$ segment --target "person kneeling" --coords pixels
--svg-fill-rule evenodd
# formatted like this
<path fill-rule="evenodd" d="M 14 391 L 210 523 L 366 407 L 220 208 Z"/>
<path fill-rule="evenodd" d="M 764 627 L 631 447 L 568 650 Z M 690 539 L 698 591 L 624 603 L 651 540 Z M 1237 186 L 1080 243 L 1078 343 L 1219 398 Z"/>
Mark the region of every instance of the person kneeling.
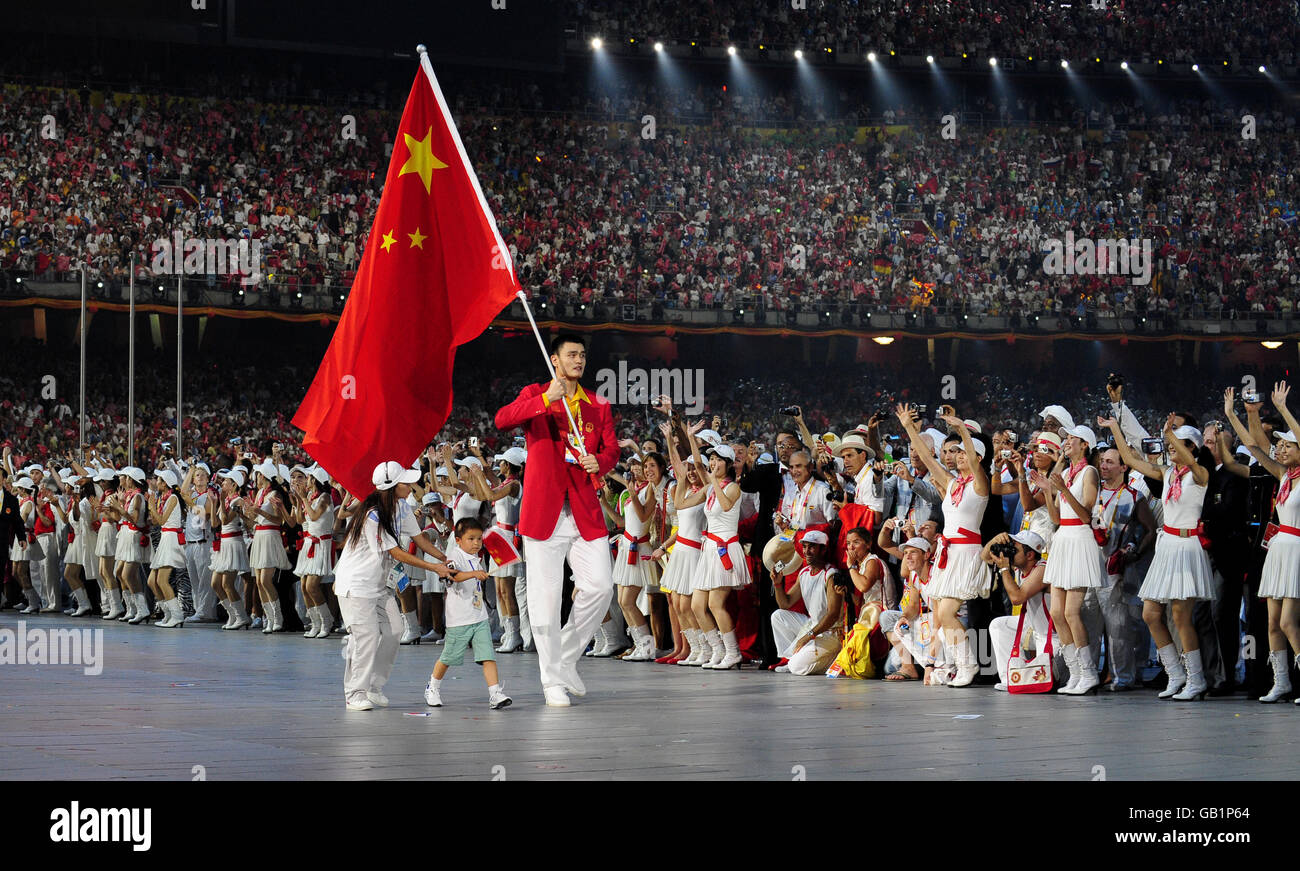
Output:
<path fill-rule="evenodd" d="M 1047 588 L 1043 581 L 1047 562 L 1041 559 L 1043 540 L 1036 532 L 1025 530 L 1014 536 L 1004 533 L 993 538 L 983 549 L 980 556 L 984 562 L 996 566 L 1002 584 L 1012 605 L 1021 607 L 1025 614 L 1025 628 L 1021 642 L 1022 658 L 1028 662 L 1035 657 L 1048 637 L 1049 623 L 1046 599 Z M 1008 662 L 1019 623 L 1019 616 L 1004 616 L 993 619 L 988 628 L 1000 681 L 994 688 L 999 691 L 1007 691 Z M 1065 660 L 1058 654 L 1053 655 L 1053 674 L 1061 675 Z M 1060 650 L 1057 640 L 1053 639 L 1053 650 Z"/>
<path fill-rule="evenodd" d="M 484 599 L 483 584 L 489 580 L 481 555 L 483 530 L 480 521 L 466 516 L 455 524 L 455 545 L 447 554 L 447 563 L 452 572 L 448 577 L 445 609 L 446 633 L 444 650 L 435 666 L 425 692 L 426 704 L 432 707 L 441 707 L 440 685 L 450 666 L 462 666 L 466 648 L 472 645 L 475 662 L 481 663 L 489 691 L 489 705 L 493 710 L 509 706 L 512 701 L 500 685 Z"/>
<path fill-rule="evenodd" d="M 819 591 L 825 604 L 816 619 L 809 617 L 789 649 L 787 668 L 790 674 L 807 675 L 820 675 L 825 673 L 840 651 L 844 632 L 846 596 L 852 580 L 825 562 L 829 548 L 828 537 L 822 531 L 812 531 L 803 536 L 802 547 L 808 564 L 801 572 L 801 586 L 804 581 L 803 573 L 807 572 L 811 578 L 819 578 L 824 589 Z M 809 590 L 805 588 L 805 599 L 809 599 Z"/>

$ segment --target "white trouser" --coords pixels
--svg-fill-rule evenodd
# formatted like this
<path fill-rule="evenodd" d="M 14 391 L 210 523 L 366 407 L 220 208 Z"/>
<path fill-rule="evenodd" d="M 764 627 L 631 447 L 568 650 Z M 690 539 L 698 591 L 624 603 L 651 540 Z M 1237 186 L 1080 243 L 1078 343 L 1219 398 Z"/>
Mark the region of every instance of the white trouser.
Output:
<path fill-rule="evenodd" d="M 808 676 L 824 674 L 829 667 L 835 660 L 843 643 L 837 634 L 828 631 L 820 634 L 807 643 L 798 651 L 790 653 L 788 666 L 791 674 Z"/>
<path fill-rule="evenodd" d="M 1004 684 L 1008 682 L 1007 666 L 1013 645 L 1019 620 L 1018 616 L 1003 616 L 991 621 L 988 631 L 1000 682 Z M 1059 638 L 1054 638 L 1053 667 L 1053 674 L 1059 677 L 1064 676 L 1062 682 L 1068 678 L 1068 671 L 1059 647 Z M 1046 641 L 1035 632 L 1031 644 L 1031 654 L 1022 647 L 1021 654 L 1026 660 L 1033 659 Z"/>
<path fill-rule="evenodd" d="M 544 689 L 564 685 L 563 671 L 574 668 L 609 608 L 613 592 L 611 559 L 605 535 L 589 541 L 582 538 L 566 501 L 550 537 L 546 541 L 524 537 L 525 554 L 530 574 L 531 623 L 537 651 L 541 682 Z M 568 622 L 561 630 L 560 619 L 563 590 L 563 567 L 566 556 L 571 566 L 576 592 Z"/>
<path fill-rule="evenodd" d="M 392 595 L 386 594 L 378 598 L 343 596 L 338 599 L 341 614 L 350 632 L 347 643 L 344 679 L 345 702 L 364 702 L 368 691 L 379 692 L 388 681 L 395 661 L 404 624 L 395 599 Z"/>
<path fill-rule="evenodd" d="M 776 648 L 778 655 L 784 658 L 789 658 L 791 649 L 805 627 L 812 625 L 812 619 L 806 615 L 788 610 L 777 610 L 772 614 L 770 619 Z"/>
<path fill-rule="evenodd" d="M 1088 634 L 1089 646 L 1091 653 L 1091 661 L 1095 667 L 1101 662 L 1101 654 L 1102 640 L 1105 633 L 1105 623 L 1100 595 L 1102 588 L 1088 588 L 1081 604 L 1081 617 L 1085 625 L 1085 629 Z"/>
<path fill-rule="evenodd" d="M 1099 592 L 1099 596 L 1105 627 L 1107 653 L 1113 682 L 1118 685 L 1136 686 L 1140 684 L 1139 665 L 1144 664 L 1145 652 L 1143 641 L 1142 600 L 1136 596 L 1136 587 L 1125 589 L 1124 575 L 1107 575 Z"/>
<path fill-rule="evenodd" d="M 216 597 L 211 586 L 211 577 L 210 562 L 212 553 L 210 542 L 188 542 L 185 546 L 185 557 L 195 612 L 201 619 L 217 620 Z"/>
<path fill-rule="evenodd" d="M 529 618 L 526 578 L 523 573 L 516 578 L 514 587 L 519 623 L 519 632 L 524 645 L 530 644 L 533 638 L 532 629 Z"/>
<path fill-rule="evenodd" d="M 44 553 L 44 557 L 40 562 L 41 576 L 43 583 L 41 595 L 46 607 L 59 607 L 61 603 L 61 594 L 62 578 L 59 572 L 60 560 L 60 555 L 57 544 L 57 536 L 53 533 L 45 533 L 36 537 Z M 36 568 L 37 563 L 33 562 L 31 567 Z M 33 583 L 35 583 L 35 571 L 33 571 Z"/>

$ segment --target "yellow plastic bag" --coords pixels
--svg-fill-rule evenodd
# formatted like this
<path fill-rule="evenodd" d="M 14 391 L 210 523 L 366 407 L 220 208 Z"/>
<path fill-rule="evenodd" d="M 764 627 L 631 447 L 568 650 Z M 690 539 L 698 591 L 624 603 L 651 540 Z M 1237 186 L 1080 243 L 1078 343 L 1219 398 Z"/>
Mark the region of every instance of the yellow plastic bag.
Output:
<path fill-rule="evenodd" d="M 877 626 L 880 612 L 879 606 L 873 603 L 864 607 L 863 612 L 845 639 L 836 660 L 827 671 L 827 676 L 846 677 L 861 679 L 870 679 L 876 677 L 876 668 L 871 656 L 870 644 L 870 635 Z"/>

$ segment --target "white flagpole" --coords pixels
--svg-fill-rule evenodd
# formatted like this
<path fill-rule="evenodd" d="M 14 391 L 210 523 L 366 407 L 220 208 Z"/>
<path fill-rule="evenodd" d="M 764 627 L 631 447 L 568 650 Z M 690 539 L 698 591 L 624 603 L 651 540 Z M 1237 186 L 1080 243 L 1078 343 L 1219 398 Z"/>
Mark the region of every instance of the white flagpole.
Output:
<path fill-rule="evenodd" d="M 86 272 L 83 264 L 81 272 L 81 305 L 80 352 L 80 443 L 81 447 L 79 450 L 80 460 L 83 465 L 86 461 L 84 449 L 86 442 L 86 350 L 87 328 L 87 295 Z"/>
<path fill-rule="evenodd" d="M 128 382 L 128 465 L 134 465 L 134 418 L 135 414 L 134 399 L 135 328 L 134 266 L 135 255 L 133 252 L 130 264 L 129 295 Z"/>
<path fill-rule="evenodd" d="M 550 356 L 530 308 L 524 291 L 520 290 L 516 295 L 522 304 L 540 348 L 544 361 L 552 380 L 556 380 L 556 372 L 550 361 Z M 571 410 L 565 401 L 564 406 L 570 427 L 570 431 L 576 433 L 578 429 Z M 583 456 L 587 454 L 583 437 L 574 440 Z"/>
<path fill-rule="evenodd" d="M 178 294 L 177 311 L 177 339 L 178 343 L 177 352 L 176 422 L 176 438 L 173 456 L 179 461 L 182 457 L 182 431 L 183 409 L 182 396 L 183 370 L 182 361 L 183 339 L 183 274 L 178 274 L 177 290 Z"/>

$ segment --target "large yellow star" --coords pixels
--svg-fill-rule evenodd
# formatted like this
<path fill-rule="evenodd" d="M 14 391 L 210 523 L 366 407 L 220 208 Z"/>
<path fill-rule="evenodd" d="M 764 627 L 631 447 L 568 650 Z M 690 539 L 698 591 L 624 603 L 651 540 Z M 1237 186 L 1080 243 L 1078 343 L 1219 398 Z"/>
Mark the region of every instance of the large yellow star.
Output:
<path fill-rule="evenodd" d="M 382 238 L 381 248 L 386 252 L 388 251 L 390 247 L 394 244 L 396 240 L 391 231 L 387 232 Z"/>
<path fill-rule="evenodd" d="M 428 237 L 421 234 L 418 226 L 414 234 L 407 234 L 410 239 L 411 247 L 420 248 L 422 249 L 422 242 Z"/>
<path fill-rule="evenodd" d="M 431 125 L 423 140 L 417 140 L 409 134 L 403 134 L 410 156 L 399 172 L 399 177 L 412 172 L 419 175 L 426 189 L 426 193 L 430 192 L 432 170 L 446 168 L 447 165 L 434 156 L 431 150 Z"/>

